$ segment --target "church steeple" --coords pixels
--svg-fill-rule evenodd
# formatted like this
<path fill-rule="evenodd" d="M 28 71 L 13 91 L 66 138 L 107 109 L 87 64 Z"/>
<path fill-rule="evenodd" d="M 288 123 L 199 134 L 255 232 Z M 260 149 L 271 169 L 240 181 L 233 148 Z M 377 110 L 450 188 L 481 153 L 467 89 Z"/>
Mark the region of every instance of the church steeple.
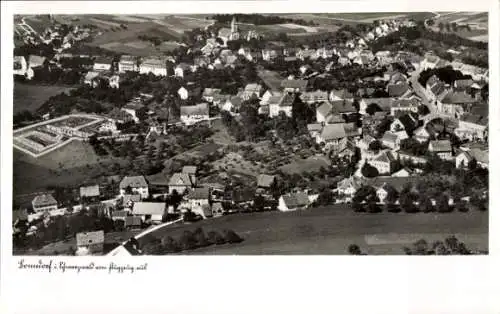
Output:
<path fill-rule="evenodd" d="M 231 24 L 231 32 L 234 33 L 238 31 L 237 28 L 236 20 L 235 16 L 233 16 Z"/>

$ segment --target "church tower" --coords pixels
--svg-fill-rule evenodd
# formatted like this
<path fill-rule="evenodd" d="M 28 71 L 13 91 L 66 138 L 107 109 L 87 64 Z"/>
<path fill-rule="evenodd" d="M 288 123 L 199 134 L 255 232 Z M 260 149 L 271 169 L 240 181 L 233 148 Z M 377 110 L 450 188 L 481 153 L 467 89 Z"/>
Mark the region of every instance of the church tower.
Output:
<path fill-rule="evenodd" d="M 235 16 L 233 16 L 231 24 L 231 33 L 235 33 L 238 32 L 237 27 L 236 20 Z"/>

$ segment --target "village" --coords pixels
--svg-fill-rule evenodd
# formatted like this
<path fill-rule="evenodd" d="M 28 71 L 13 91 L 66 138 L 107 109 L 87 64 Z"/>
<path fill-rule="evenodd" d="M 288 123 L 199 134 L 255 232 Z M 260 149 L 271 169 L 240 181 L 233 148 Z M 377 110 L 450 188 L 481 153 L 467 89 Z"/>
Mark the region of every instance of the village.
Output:
<path fill-rule="evenodd" d="M 13 208 L 13 231 L 15 246 L 22 251 L 39 248 L 54 242 L 76 240 L 72 255 L 131 255 L 173 253 L 211 245 L 231 245 L 245 241 L 245 236 L 229 228 L 204 234 L 198 225 L 209 226 L 209 221 L 252 212 L 293 212 L 331 206 L 343 207 L 361 215 L 385 212 L 400 215 L 420 213 L 482 212 L 488 209 L 488 69 L 429 51 L 420 54 L 402 49 L 374 50 L 374 46 L 392 36 L 426 31 L 428 21 L 398 20 L 379 21 L 348 39 L 335 44 L 293 45 L 289 42 L 269 41 L 254 30 L 240 31 L 238 21 L 233 17 L 230 24 L 218 29 L 201 30 L 193 35 L 196 45 L 170 55 L 145 57 L 76 54 L 65 52 L 93 34 L 91 30 L 56 24 L 39 38 L 31 35 L 25 38 L 29 45 L 57 43 L 51 56 L 31 54 L 14 56 L 14 74 L 17 80 L 32 84 L 49 73 L 77 73 L 78 88 L 44 103 L 31 119 L 19 119 L 13 142 L 14 149 L 37 159 L 76 141 L 90 144 L 97 154 L 126 159 L 134 168 L 116 166 L 116 173 L 50 193 L 42 191 L 33 197 L 29 206 Z M 193 231 L 177 240 L 167 237 L 160 240 L 152 236 L 156 231 L 188 224 Z M 448 49 L 448 56 L 467 49 L 466 44 Z M 109 240 L 116 233 L 126 234 L 125 238 Z M 104 248 L 113 241 L 114 248 Z"/>

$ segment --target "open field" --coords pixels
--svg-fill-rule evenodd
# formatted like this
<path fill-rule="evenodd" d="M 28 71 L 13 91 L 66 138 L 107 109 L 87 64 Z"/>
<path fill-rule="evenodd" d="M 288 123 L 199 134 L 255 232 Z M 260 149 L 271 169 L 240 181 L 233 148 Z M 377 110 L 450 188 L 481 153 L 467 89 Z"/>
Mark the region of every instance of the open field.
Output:
<path fill-rule="evenodd" d="M 39 85 L 25 84 L 16 82 L 14 85 L 13 106 L 14 114 L 26 110 L 34 112 L 47 100 L 52 96 L 54 96 L 62 92 L 66 92 L 72 89 L 72 87 L 65 86 L 51 85 Z"/>
<path fill-rule="evenodd" d="M 460 26 L 461 25 L 469 25 L 471 30 L 461 29 L 457 30 L 459 31 L 451 32 L 459 36 L 473 40 L 479 41 L 488 42 L 488 12 L 454 12 L 452 13 L 446 12 L 441 14 L 438 18 L 434 19 L 435 21 L 433 28 L 436 32 L 440 29 L 438 27 L 440 23 L 447 24 L 451 24 L 455 23 Z"/>
<path fill-rule="evenodd" d="M 324 157 L 319 157 L 313 156 L 306 159 L 298 159 L 292 162 L 281 167 L 280 169 L 284 172 L 291 175 L 295 173 L 299 174 L 309 172 L 318 172 L 322 168 L 327 169 L 331 163 L 329 159 Z"/>
<path fill-rule="evenodd" d="M 45 191 L 48 185 L 69 186 L 75 186 L 109 172 L 109 164 L 115 162 L 122 163 L 122 159 L 117 159 L 110 157 L 100 157 L 96 155 L 92 147 L 87 143 L 76 140 L 39 158 L 34 158 L 15 149 L 13 155 L 13 185 L 14 195 Z"/>
<path fill-rule="evenodd" d="M 231 229 L 246 240 L 242 243 L 222 246 L 213 246 L 196 250 L 190 254 L 219 254 L 224 255 L 243 254 L 347 254 L 347 245 L 356 243 L 368 254 L 403 254 L 402 248 L 423 237 L 429 242 L 454 234 L 470 248 L 488 250 L 488 213 L 479 212 L 440 214 L 394 214 L 390 213 L 370 214 L 355 213 L 344 205 L 334 205 L 332 206 L 288 213 L 272 212 L 230 215 L 189 224 L 170 226 L 160 229 L 141 239 L 144 244 L 152 236 L 161 238 L 165 236 L 180 237 L 185 230 L 192 231 L 201 226 L 205 231 Z"/>

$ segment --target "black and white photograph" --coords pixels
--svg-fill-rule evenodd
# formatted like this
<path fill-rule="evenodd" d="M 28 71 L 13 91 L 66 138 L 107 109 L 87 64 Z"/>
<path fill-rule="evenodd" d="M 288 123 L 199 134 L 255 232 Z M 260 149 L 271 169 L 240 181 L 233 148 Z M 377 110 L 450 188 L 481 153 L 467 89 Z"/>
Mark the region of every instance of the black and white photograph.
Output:
<path fill-rule="evenodd" d="M 231 255 L 488 255 L 489 162 L 488 129 L 489 95 L 488 12 L 451 12 L 253 13 L 218 13 L 215 7 L 212 14 L 39 14 L 14 16 L 13 90 L 13 147 L 12 246 L 14 255 L 58 256 Z"/>

